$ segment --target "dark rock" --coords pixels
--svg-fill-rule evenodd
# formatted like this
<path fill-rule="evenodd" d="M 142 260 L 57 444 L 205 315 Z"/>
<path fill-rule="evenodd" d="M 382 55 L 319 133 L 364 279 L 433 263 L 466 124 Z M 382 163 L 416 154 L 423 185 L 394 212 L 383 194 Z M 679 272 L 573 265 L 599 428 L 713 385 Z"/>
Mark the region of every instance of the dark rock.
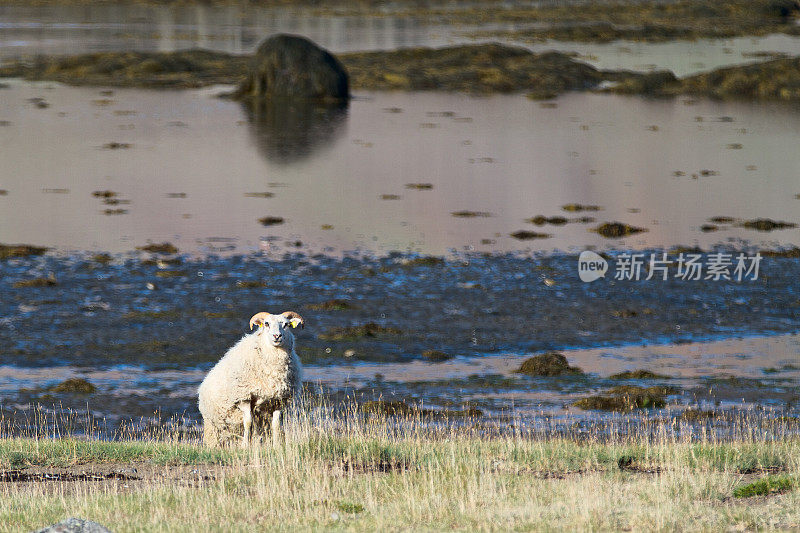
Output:
<path fill-rule="evenodd" d="M 741 226 L 748 229 L 752 229 L 765 232 L 781 229 L 788 229 L 797 227 L 797 224 L 780 221 L 774 221 L 770 219 L 753 219 L 755 220 L 744 221 Z"/>
<path fill-rule="evenodd" d="M 452 216 L 459 218 L 465 218 L 490 217 L 493 215 L 488 212 L 473 211 L 465 210 L 460 211 L 456 211 L 451 213 Z"/>
<path fill-rule="evenodd" d="M 429 361 L 436 362 L 441 362 L 452 359 L 453 356 L 445 352 L 438 350 L 427 350 L 422 353 L 422 357 Z"/>
<path fill-rule="evenodd" d="M 580 409 L 589 410 L 618 411 L 628 411 L 639 408 L 661 408 L 665 406 L 665 399 L 668 394 L 673 394 L 678 391 L 669 387 L 653 387 L 645 388 L 625 385 L 612 388 L 609 395 L 599 395 L 582 398 L 572 404 Z"/>
<path fill-rule="evenodd" d="M 179 251 L 177 247 L 172 244 L 168 242 L 157 244 L 149 244 L 144 246 L 140 246 L 135 249 L 139 250 L 157 254 L 175 254 Z"/>
<path fill-rule="evenodd" d="M 15 257 L 25 257 L 44 254 L 47 250 L 47 248 L 21 244 L 15 245 L 10 245 L 0 244 L 0 259 L 5 259 Z"/>
<path fill-rule="evenodd" d="M 402 265 L 407 267 L 430 266 L 442 266 L 446 265 L 446 261 L 443 258 L 435 256 L 422 256 L 404 261 Z"/>
<path fill-rule="evenodd" d="M 510 234 L 510 236 L 516 239 L 521 240 L 526 240 L 539 239 L 550 238 L 551 234 L 535 232 L 530 231 L 526 230 L 520 230 Z"/>
<path fill-rule="evenodd" d="M 768 16 L 783 18 L 787 18 L 800 13 L 800 3 L 796 0 L 769 0 L 764 6 L 764 14 Z"/>
<path fill-rule="evenodd" d="M 268 38 L 258 47 L 247 78 L 239 87 L 234 96 L 239 99 L 248 99 L 263 100 L 285 98 L 322 101 L 329 100 L 346 100 L 349 96 L 349 80 L 347 72 L 339 61 L 331 54 L 305 38 L 293 35 L 279 34 Z"/>
<path fill-rule="evenodd" d="M 670 377 L 665 375 L 655 373 L 648 370 L 640 369 L 641 370 L 630 371 L 626 371 L 609 376 L 610 379 L 667 379 Z"/>
<path fill-rule="evenodd" d="M 613 222 L 609 223 L 605 223 L 592 230 L 607 238 L 619 238 L 647 231 L 647 229 L 635 227 L 630 225 L 618 222 Z"/>
<path fill-rule="evenodd" d="M 576 367 L 569 366 L 568 362 L 565 356 L 556 352 L 551 352 L 542 354 L 526 359 L 521 366 L 516 372 L 533 376 L 549 376 L 572 375 L 583 374 L 583 371 Z"/>
<path fill-rule="evenodd" d="M 47 278 L 36 278 L 27 280 L 23 280 L 19 281 L 13 283 L 12 288 L 24 288 L 45 287 L 49 287 L 59 285 L 54 275 L 50 274 Z"/>
<path fill-rule="evenodd" d="M 117 149 L 127 149 L 133 146 L 129 143 L 125 143 L 119 142 L 113 141 L 115 142 L 110 142 L 103 145 L 103 148 L 106 149 L 116 150 Z"/>
<path fill-rule="evenodd" d="M 259 219 L 258 218 L 258 222 L 264 226 L 269 226 L 282 224 L 285 222 L 284 218 L 275 216 L 267 216 Z"/>
<path fill-rule="evenodd" d="M 569 212 L 596 211 L 600 211 L 602 208 L 596 205 L 587 205 L 572 203 L 574 204 L 566 204 L 560 207 L 563 210 Z"/>
<path fill-rule="evenodd" d="M 86 380 L 81 378 L 70 378 L 57 385 L 45 389 L 50 392 L 63 393 L 91 394 L 97 391 L 97 388 L 92 384 Z"/>
<path fill-rule="evenodd" d="M 633 74 L 621 80 L 613 89 L 614 92 L 625 94 L 637 94 L 655 96 L 670 94 L 670 91 L 680 86 L 680 82 L 673 72 L 669 71 L 658 71 L 656 72 L 641 74 Z"/>
<path fill-rule="evenodd" d="M 107 199 L 112 198 L 118 196 L 118 193 L 110 190 L 101 190 L 97 191 L 93 191 L 92 196 L 100 198 Z"/>
<path fill-rule="evenodd" d="M 541 215 L 536 216 L 526 220 L 528 222 L 537 225 L 543 225 L 547 224 L 558 225 L 564 225 L 570 221 L 565 217 L 559 216 L 548 217 Z"/>
<path fill-rule="evenodd" d="M 102 265 L 106 265 L 112 262 L 114 258 L 110 254 L 106 253 L 101 253 L 92 255 L 91 260 Z"/>
<path fill-rule="evenodd" d="M 619 309 L 611 311 L 611 315 L 617 318 L 632 318 L 637 317 L 639 313 L 635 310 L 629 309 Z"/>
<path fill-rule="evenodd" d="M 692 246 L 686 245 L 676 245 L 671 247 L 669 251 L 674 254 L 700 254 L 705 253 L 703 249 L 696 245 Z"/>
<path fill-rule="evenodd" d="M 762 256 L 767 257 L 773 257 L 796 258 L 800 258 L 800 248 L 796 247 L 784 249 L 778 250 L 762 250 L 759 252 Z"/>

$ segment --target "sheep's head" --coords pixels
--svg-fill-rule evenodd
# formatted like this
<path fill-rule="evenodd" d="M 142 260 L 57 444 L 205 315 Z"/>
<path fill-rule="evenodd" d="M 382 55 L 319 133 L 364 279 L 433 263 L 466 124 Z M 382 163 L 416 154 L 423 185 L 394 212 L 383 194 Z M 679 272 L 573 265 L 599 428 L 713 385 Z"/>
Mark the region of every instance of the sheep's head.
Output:
<path fill-rule="evenodd" d="M 263 338 L 265 342 L 277 347 L 283 347 L 288 350 L 293 349 L 294 343 L 294 336 L 290 329 L 298 327 L 304 327 L 304 320 L 298 313 L 291 311 L 286 312 L 276 315 L 265 312 L 261 312 L 254 315 L 250 321 L 250 330 L 255 326 L 259 327 L 257 335 Z"/>

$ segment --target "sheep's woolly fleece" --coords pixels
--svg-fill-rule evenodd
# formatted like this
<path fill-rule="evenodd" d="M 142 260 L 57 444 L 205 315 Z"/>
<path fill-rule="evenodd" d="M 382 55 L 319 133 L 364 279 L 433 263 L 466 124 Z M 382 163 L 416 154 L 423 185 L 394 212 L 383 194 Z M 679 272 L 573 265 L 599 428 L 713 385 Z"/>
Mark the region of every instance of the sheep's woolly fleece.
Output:
<path fill-rule="evenodd" d="M 251 328 L 255 325 L 260 326 L 255 333 L 245 335 L 238 343 L 228 350 L 222 358 L 209 372 L 198 389 L 199 408 L 204 420 L 204 442 L 208 445 L 219 445 L 237 437 L 244 437 L 243 445 L 247 445 L 250 437 L 250 423 L 257 434 L 265 434 L 269 429 L 273 412 L 282 410 L 291 399 L 299 394 L 302 381 L 302 367 L 294 348 L 294 336 L 290 328 L 304 325 L 303 318 L 293 312 L 286 312 L 279 315 L 258 312 L 251 320 Z"/>

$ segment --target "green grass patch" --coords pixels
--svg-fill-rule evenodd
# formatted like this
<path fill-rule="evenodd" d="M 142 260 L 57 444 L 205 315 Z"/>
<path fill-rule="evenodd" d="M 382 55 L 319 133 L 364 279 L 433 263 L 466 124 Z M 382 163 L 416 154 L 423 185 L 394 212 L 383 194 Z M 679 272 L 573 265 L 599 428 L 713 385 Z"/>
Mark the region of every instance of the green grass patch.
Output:
<path fill-rule="evenodd" d="M 165 443 L 137 441 L 116 442 L 86 441 L 71 439 L 56 440 L 48 439 L 0 439 L 0 468 L 16 468 L 24 466 L 66 467 L 79 464 L 97 463 L 149 462 L 154 464 L 175 465 L 230 464 L 242 453 L 238 450 L 230 450 L 207 448 L 193 444 Z"/>
<path fill-rule="evenodd" d="M 797 487 L 798 483 L 797 478 L 790 476 L 768 476 L 753 482 L 740 486 L 733 490 L 734 498 L 747 498 L 757 496 L 775 494 L 790 491 Z"/>

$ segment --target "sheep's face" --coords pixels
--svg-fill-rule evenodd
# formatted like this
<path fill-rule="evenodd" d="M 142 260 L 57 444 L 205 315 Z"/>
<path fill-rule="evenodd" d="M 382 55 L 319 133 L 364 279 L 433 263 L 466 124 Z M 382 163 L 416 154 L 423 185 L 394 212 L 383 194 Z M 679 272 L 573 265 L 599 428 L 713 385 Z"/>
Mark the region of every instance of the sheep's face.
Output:
<path fill-rule="evenodd" d="M 304 326 L 304 321 L 299 314 L 289 311 L 278 315 L 274 315 L 264 312 L 256 314 L 251 319 L 250 324 L 251 330 L 255 324 L 259 326 L 257 334 L 262 341 L 276 347 L 281 347 L 287 350 L 292 350 L 294 347 L 294 336 L 291 329 Z"/>

